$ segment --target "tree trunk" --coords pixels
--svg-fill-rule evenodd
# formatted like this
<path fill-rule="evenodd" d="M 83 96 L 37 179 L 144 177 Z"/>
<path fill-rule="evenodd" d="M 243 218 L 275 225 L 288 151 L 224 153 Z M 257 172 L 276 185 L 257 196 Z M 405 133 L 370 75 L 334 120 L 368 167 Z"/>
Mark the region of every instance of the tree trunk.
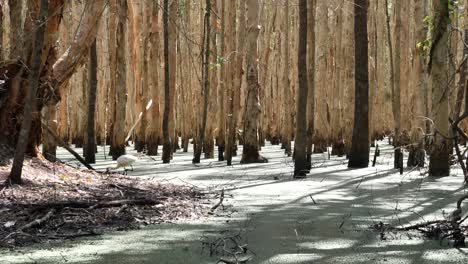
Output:
<path fill-rule="evenodd" d="M 217 133 L 216 137 L 218 148 L 218 161 L 224 161 L 224 154 L 226 143 L 225 137 L 226 129 L 226 113 L 225 115 L 226 107 L 225 101 L 226 93 L 226 89 L 227 73 L 225 69 L 227 65 L 222 64 L 220 68 L 220 81 L 218 85 L 218 103 L 219 107 L 218 116 L 218 122 Z M 225 30 L 226 26 L 226 0 L 221 0 L 221 30 L 220 51 L 217 53 L 225 59 L 226 53 L 226 34 Z"/>
<path fill-rule="evenodd" d="M 126 28 L 127 6 L 127 0 L 118 0 L 118 18 L 117 25 L 116 48 L 117 49 L 116 56 L 116 72 L 114 74 L 116 80 L 115 85 L 115 100 L 112 137 L 110 155 L 112 155 L 113 160 L 115 160 L 120 156 L 126 153 L 125 146 L 126 148 L 125 136 L 126 138 L 125 128 L 127 96 L 126 81 L 127 64 L 125 59 L 127 50 L 126 45 Z"/>
<path fill-rule="evenodd" d="M 244 117 L 244 142 L 241 163 L 263 163 L 268 161 L 259 154 L 258 146 L 257 131 L 258 118 L 260 111 L 258 94 L 259 94 L 258 72 L 257 61 L 258 56 L 257 51 L 257 40 L 259 32 L 258 21 L 258 9 L 259 5 L 258 0 L 247 0 L 247 19 L 248 23 L 247 30 L 247 48 L 246 52 L 247 64 L 247 71 L 246 75 L 248 87 L 247 85 L 246 111 Z"/>
<path fill-rule="evenodd" d="M 448 106 L 448 92 L 447 92 L 449 80 L 448 72 L 448 35 L 449 37 L 448 25 L 450 21 L 448 5 L 448 0 L 435 0 L 433 3 L 433 9 L 435 13 L 432 43 L 430 54 L 429 71 L 432 76 L 432 118 L 434 122 L 434 137 L 430 153 L 429 174 L 432 176 L 449 176 L 450 170 L 450 166 L 449 155 L 451 151 L 449 142 L 446 138 L 449 133 L 449 124 L 448 119 L 449 115 Z"/>
<path fill-rule="evenodd" d="M 228 112 L 226 122 L 226 137 L 225 141 L 226 145 L 225 152 L 225 157 L 228 165 L 232 165 L 232 158 L 236 139 L 235 136 L 236 135 L 235 130 L 235 119 L 236 111 L 240 110 L 235 108 L 235 89 L 234 84 L 235 60 L 233 59 L 236 51 L 235 46 L 236 18 L 235 5 L 236 1 L 229 1 L 230 3 L 227 8 L 226 17 L 227 21 L 226 26 L 226 39 L 225 37 L 226 52 L 225 53 L 229 62 L 225 67 L 226 75 L 226 80 L 227 96 L 226 101 L 227 99 Z"/>
<path fill-rule="evenodd" d="M 193 164 L 200 163 L 200 159 L 202 150 L 202 146 L 205 140 L 204 138 L 207 120 L 208 109 L 209 91 L 209 69 L 210 47 L 211 23 L 210 19 L 211 9 L 211 0 L 206 0 L 206 6 L 204 22 L 205 28 L 204 37 L 204 41 L 203 56 L 204 54 L 203 63 L 203 73 L 202 77 L 203 81 L 203 108 L 202 121 L 198 143 L 192 162 Z"/>
<path fill-rule="evenodd" d="M 308 84 L 307 117 L 307 169 L 311 169 L 312 163 L 312 147 L 315 124 L 314 126 L 315 120 L 314 116 L 315 114 L 315 32 L 316 0 L 311 0 L 310 2 L 308 22 L 308 55 L 307 53 L 308 59 Z"/>
<path fill-rule="evenodd" d="M 87 163 L 95 163 L 96 160 L 95 155 L 96 144 L 95 137 L 95 124 L 96 104 L 97 82 L 97 52 L 96 41 L 94 41 L 90 49 L 89 81 L 88 107 L 87 120 L 87 139 L 84 156 Z"/>
<path fill-rule="evenodd" d="M 38 89 L 41 70 L 41 53 L 44 43 L 46 23 L 45 22 L 47 18 L 48 8 L 48 0 L 41 0 L 40 7 L 39 16 L 35 25 L 38 28 L 35 34 L 34 47 L 32 55 L 32 63 L 31 72 L 29 76 L 29 88 L 26 94 L 23 117 L 22 123 L 11 171 L 8 180 L 10 184 L 21 184 L 22 182 L 21 175 L 22 177 L 22 170 L 28 139 L 30 133 L 32 121 L 32 112 L 36 110 L 35 94 Z"/>
<path fill-rule="evenodd" d="M 355 50 L 355 115 L 353 133 L 352 143 L 348 167 L 355 168 L 361 168 L 368 167 L 369 159 L 369 129 L 368 100 L 369 85 L 368 70 L 368 43 L 367 22 L 368 0 L 354 0 L 354 7 L 355 19 L 354 28 Z"/>
<path fill-rule="evenodd" d="M 285 3 L 284 15 L 283 36 L 283 42 L 282 46 L 284 54 L 282 83 L 284 96 L 283 101 L 283 109 L 284 111 L 283 122 L 282 143 L 284 147 L 286 155 L 291 156 L 292 152 L 291 147 L 292 121 L 291 119 L 292 115 L 291 105 L 292 102 L 291 97 L 289 73 L 290 73 L 290 51 L 291 47 L 289 43 L 290 22 L 289 18 L 290 14 L 289 9 L 289 0 L 286 0 Z"/>
<path fill-rule="evenodd" d="M 308 171 L 307 166 L 306 148 L 307 144 L 307 100 L 308 96 L 307 63 L 307 22 L 308 18 L 307 9 L 307 0 L 300 0 L 299 5 L 299 36 L 298 59 L 297 63 L 298 67 L 298 71 L 299 89 L 296 98 L 296 128 L 294 150 L 295 165 L 294 174 L 296 178 L 304 177 Z"/>
<path fill-rule="evenodd" d="M 160 105 L 159 72 L 160 66 L 159 56 L 160 58 L 159 50 L 160 36 L 159 13 L 159 6 L 155 3 L 153 3 L 152 10 L 151 29 L 149 35 L 150 56 L 148 68 L 152 71 L 149 75 L 150 80 L 149 81 L 150 91 L 149 95 L 153 103 L 153 105 L 148 114 L 148 122 L 149 126 L 146 130 L 146 139 L 148 151 L 148 155 L 158 155 L 158 145 L 160 138 Z"/>
<path fill-rule="evenodd" d="M 170 82 L 169 78 L 170 76 L 169 55 L 169 39 L 168 32 L 169 34 L 168 25 L 169 21 L 168 20 L 169 13 L 168 6 L 168 0 L 164 0 L 163 15 L 164 39 L 164 100 L 163 129 L 163 136 L 164 140 L 162 157 L 163 163 L 170 163 L 172 149 L 171 136 L 169 129 L 170 99 Z"/>

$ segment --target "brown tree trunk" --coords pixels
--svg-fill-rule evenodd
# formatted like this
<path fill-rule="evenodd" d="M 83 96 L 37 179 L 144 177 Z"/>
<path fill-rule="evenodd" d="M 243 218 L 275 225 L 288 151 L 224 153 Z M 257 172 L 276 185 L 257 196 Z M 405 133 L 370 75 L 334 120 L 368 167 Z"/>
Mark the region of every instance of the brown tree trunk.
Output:
<path fill-rule="evenodd" d="M 169 77 L 170 79 L 169 50 L 169 24 L 169 15 L 168 0 L 164 0 L 163 13 L 164 40 L 164 100 L 163 129 L 163 136 L 164 140 L 162 157 L 163 163 L 170 163 L 172 150 L 171 135 L 169 130 L 170 106 L 170 91 L 171 93 Z"/>
<path fill-rule="evenodd" d="M 315 114 L 315 32 L 316 0 L 311 0 L 310 2 L 308 24 L 308 57 L 308 84 L 307 117 L 307 169 L 311 170 L 312 154 L 312 148 L 315 125 L 314 126 L 315 120 L 314 116 Z"/>
<path fill-rule="evenodd" d="M 26 94 L 23 117 L 22 123 L 11 171 L 8 180 L 10 184 L 21 184 L 22 182 L 21 175 L 22 177 L 22 170 L 28 139 L 30 133 L 32 122 L 32 113 L 36 108 L 35 104 L 36 92 L 38 90 L 40 74 L 41 74 L 41 50 L 43 49 L 44 41 L 44 35 L 46 26 L 45 22 L 47 18 L 48 8 L 48 0 L 41 0 L 40 7 L 39 16 L 35 25 L 38 28 L 35 34 L 34 47 L 32 55 L 32 65 L 29 77 L 29 88 Z"/>
<path fill-rule="evenodd" d="M 307 0 L 300 0 L 299 5 L 299 36 L 298 59 L 297 63 L 298 67 L 298 71 L 299 89 L 296 98 L 296 128 L 294 150 L 294 157 L 295 161 L 294 176 L 297 178 L 304 177 L 308 171 L 307 166 L 306 148 L 307 144 L 307 100 L 308 96 L 307 63 L 307 24 L 308 17 L 307 4 Z"/>
<path fill-rule="evenodd" d="M 209 61 L 210 57 L 211 27 L 210 15 L 212 11 L 211 8 L 211 0 L 206 0 L 206 6 L 204 22 L 205 28 L 204 32 L 203 65 L 203 73 L 202 77 L 203 85 L 203 107 L 202 122 L 200 130 L 200 134 L 198 142 L 198 145 L 194 154 L 194 158 L 191 160 L 193 164 L 200 163 L 200 159 L 202 150 L 202 146 L 206 140 L 204 139 L 206 126 L 207 121 L 209 93 Z"/>
<path fill-rule="evenodd" d="M 267 162 L 267 159 L 261 156 L 258 149 L 257 127 L 260 110 L 259 105 L 259 92 L 258 73 L 257 60 L 258 56 L 257 51 L 257 40 L 259 32 L 258 21 L 258 9 L 259 5 L 258 0 L 247 0 L 247 19 L 248 23 L 247 30 L 247 49 L 246 51 L 247 67 L 246 77 L 248 86 L 247 87 L 246 110 L 244 117 L 244 142 L 241 163 L 259 163 Z"/>
<path fill-rule="evenodd" d="M 86 135 L 87 139 L 86 146 L 84 149 L 84 155 L 86 163 L 95 163 L 96 159 L 95 154 L 96 145 L 95 136 L 95 124 L 96 104 L 97 82 L 97 52 L 96 41 L 94 41 L 90 49 L 89 81 L 88 107 L 87 118 L 87 128 Z"/>
<path fill-rule="evenodd" d="M 148 155 L 158 155 L 158 146 L 160 138 L 160 105 L 159 72 L 160 66 L 159 56 L 160 58 L 159 50 L 160 36 L 159 13 L 159 6 L 153 2 L 152 11 L 151 27 L 149 35 L 149 41 L 150 51 L 148 66 L 151 72 L 149 75 L 150 97 L 153 103 L 153 107 L 149 110 L 148 119 L 148 127 L 146 130 L 146 139 L 148 151 Z"/>
<path fill-rule="evenodd" d="M 291 47 L 289 43 L 290 41 L 289 35 L 290 29 L 290 22 L 289 18 L 290 14 L 289 9 L 290 0 L 286 0 L 285 3 L 284 15 L 283 36 L 283 42 L 282 46 L 284 55 L 282 83 L 284 96 L 283 101 L 283 122 L 282 143 L 284 147 L 285 152 L 288 156 L 292 155 L 291 145 L 292 125 L 292 112 L 291 108 L 292 102 L 291 97 L 289 73 L 290 73 L 290 51 Z"/>
<path fill-rule="evenodd" d="M 450 164 L 449 155 L 451 151 L 449 141 L 444 137 L 448 136 L 449 129 L 448 116 L 449 118 L 448 105 L 448 94 L 447 92 L 449 80 L 448 73 L 448 35 L 449 37 L 448 25 L 450 21 L 448 4 L 448 0 L 435 0 L 433 3 L 433 9 L 435 13 L 432 42 L 429 65 L 429 71 L 432 76 L 432 118 L 434 122 L 434 129 L 433 127 L 434 139 L 431 148 L 430 154 L 429 173 L 432 176 L 449 176 L 450 170 Z"/>
<path fill-rule="evenodd" d="M 355 51 L 355 115 L 351 151 L 349 157 L 348 167 L 355 168 L 361 168 L 368 167 L 369 159 L 369 127 L 368 98 L 369 94 L 368 61 L 368 43 L 367 22 L 368 0 L 354 0 L 354 7 L 355 20 L 354 27 Z"/>
<path fill-rule="evenodd" d="M 126 154 L 125 148 L 126 146 L 125 137 L 126 137 L 125 130 L 126 110 L 127 99 L 126 78 L 127 64 L 125 59 L 126 49 L 126 28 L 127 6 L 127 0 L 119 0 L 117 9 L 118 9 L 116 45 L 116 72 L 112 74 L 114 75 L 116 80 L 115 85 L 115 101 L 113 122 L 112 139 L 110 149 L 110 154 L 115 161 L 119 156 Z"/>

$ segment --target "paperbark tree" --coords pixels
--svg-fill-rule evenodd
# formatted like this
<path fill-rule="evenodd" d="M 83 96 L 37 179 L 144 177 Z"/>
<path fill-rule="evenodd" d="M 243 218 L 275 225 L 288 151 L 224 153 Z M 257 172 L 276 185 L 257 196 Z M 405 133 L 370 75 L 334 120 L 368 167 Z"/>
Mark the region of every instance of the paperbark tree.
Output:
<path fill-rule="evenodd" d="M 162 159 L 164 163 L 170 163 L 171 156 L 172 150 L 171 135 L 169 130 L 170 106 L 170 80 L 169 51 L 169 24 L 169 15 L 168 0 L 164 0 L 163 8 L 163 12 L 164 44 L 164 103 L 163 126 L 163 138 L 164 138 Z"/>
<path fill-rule="evenodd" d="M 116 72 L 112 74 L 114 75 L 116 80 L 115 85 L 115 94 L 113 95 L 115 100 L 113 123 L 112 138 L 110 149 L 110 153 L 112 157 L 114 161 L 120 156 L 126 153 L 125 146 L 126 148 L 125 136 L 126 138 L 125 128 L 127 96 L 127 90 L 126 81 L 127 64 L 125 59 L 127 50 L 126 49 L 126 27 L 127 8 L 128 10 L 127 0 L 118 0 L 117 4 L 118 16 L 117 20 L 116 52 Z"/>
<path fill-rule="evenodd" d="M 97 52 L 96 41 L 94 41 L 90 49 L 90 54 L 89 77 L 89 93 L 88 97 L 87 130 L 87 137 L 86 146 L 84 150 L 85 161 L 89 163 L 95 163 L 96 160 L 95 155 L 96 142 L 95 139 L 95 120 L 96 104 L 97 82 Z"/>
<path fill-rule="evenodd" d="M 368 103 L 369 89 L 368 66 L 368 43 L 367 22 L 368 0 L 354 0 L 354 11 L 355 17 L 354 28 L 355 50 L 355 113 L 351 151 L 350 151 L 348 167 L 355 168 L 361 168 L 368 167 L 369 159 L 369 124 Z"/>
<path fill-rule="evenodd" d="M 283 97 L 283 122 L 282 143 L 285 149 L 285 153 L 290 157 L 292 153 L 291 146 L 292 122 L 292 112 L 291 108 L 292 102 L 291 98 L 289 72 L 290 74 L 290 51 L 291 47 L 289 43 L 290 39 L 289 38 L 290 25 L 289 16 L 290 18 L 289 9 L 289 0 L 286 0 L 285 3 L 284 15 L 283 34 L 283 44 L 282 46 L 284 55 L 282 83 L 284 99 Z"/>
<path fill-rule="evenodd" d="M 450 24 L 449 7 L 449 0 L 433 0 L 434 20 L 434 25 L 432 31 L 432 39 L 429 66 L 429 71 L 432 76 L 432 117 L 434 124 L 433 130 L 434 136 L 430 152 L 429 173 L 432 176 L 448 176 L 450 172 L 450 162 L 449 155 L 451 151 L 449 142 L 446 138 L 449 134 L 449 124 L 448 119 L 449 115 L 448 98 L 449 80 L 448 69 L 448 40 L 449 34 L 448 25 Z"/>
<path fill-rule="evenodd" d="M 308 68 L 308 82 L 307 117 L 307 169 L 311 169 L 312 152 L 313 138 L 315 126 L 315 117 L 314 119 L 315 111 L 315 46 L 315 28 L 316 6 L 316 0 L 311 0 L 308 11 L 308 29 L 309 31 L 307 36 L 308 38 L 307 42 L 308 42 L 307 62 Z"/>
<path fill-rule="evenodd" d="M 246 51 L 247 69 L 246 75 L 247 81 L 246 111 L 244 117 L 244 142 L 241 163 L 262 163 L 268 160 L 260 155 L 257 134 L 257 127 L 260 110 L 259 105 L 259 92 L 258 73 L 257 60 L 258 56 L 257 51 L 257 41 L 259 32 L 258 21 L 258 17 L 259 5 L 258 0 L 247 0 L 247 47 Z"/>
<path fill-rule="evenodd" d="M 32 54 L 32 63 L 31 72 L 29 76 L 29 88 L 26 94 L 23 117 L 20 133 L 19 135 L 14 158 L 10 174 L 8 180 L 10 184 L 21 184 L 22 182 L 21 175 L 22 177 L 22 170 L 28 139 L 30 133 L 32 121 L 32 113 L 35 109 L 35 97 L 39 84 L 40 86 L 39 80 L 41 72 L 41 50 L 43 49 L 44 41 L 44 35 L 46 26 L 45 22 L 47 18 L 48 8 L 48 0 L 41 0 L 40 7 L 39 16 L 35 23 L 36 30 L 33 53 Z"/>
<path fill-rule="evenodd" d="M 307 25 L 308 16 L 307 5 L 307 0 L 300 0 L 299 5 L 299 30 L 298 34 L 299 38 L 298 57 L 297 66 L 298 64 L 298 70 L 299 90 L 296 97 L 296 128 L 294 150 L 295 165 L 294 172 L 294 177 L 299 178 L 304 177 L 308 171 L 307 166 L 306 148 L 307 144 L 307 107 L 308 89 L 307 70 L 307 36 L 308 32 Z"/>
<path fill-rule="evenodd" d="M 204 22 L 205 26 L 204 34 L 203 63 L 203 73 L 202 77 L 203 81 L 203 108 L 202 121 L 198 143 L 194 156 L 192 163 L 200 163 L 200 160 L 202 149 L 205 139 L 204 139 L 207 120 L 208 109 L 209 91 L 209 68 L 210 50 L 210 46 L 211 38 L 210 40 L 211 30 L 211 23 L 210 19 L 211 9 L 211 0 L 206 0 L 206 6 Z"/>

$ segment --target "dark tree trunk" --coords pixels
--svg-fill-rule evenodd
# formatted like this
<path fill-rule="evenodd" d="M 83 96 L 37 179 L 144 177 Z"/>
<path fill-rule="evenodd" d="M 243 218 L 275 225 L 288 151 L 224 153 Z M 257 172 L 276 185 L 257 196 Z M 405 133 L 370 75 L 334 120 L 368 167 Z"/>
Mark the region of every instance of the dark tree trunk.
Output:
<path fill-rule="evenodd" d="M 95 121 L 96 103 L 97 81 L 97 54 L 96 41 L 94 41 L 90 49 L 90 54 L 89 77 L 89 94 L 88 98 L 87 131 L 87 140 L 84 154 L 86 162 L 91 163 L 95 163 L 96 158 L 95 157 L 96 142 L 95 141 Z"/>
<path fill-rule="evenodd" d="M 370 150 L 369 145 L 369 123 L 368 106 L 369 102 L 368 97 L 369 88 L 368 67 L 368 43 L 367 22 L 368 0 L 354 0 L 355 21 L 354 26 L 355 50 L 355 116 L 352 140 L 351 151 L 350 151 L 348 167 L 355 168 L 361 168 L 368 167 Z"/>
<path fill-rule="evenodd" d="M 34 46 L 32 56 L 32 65 L 29 77 L 29 88 L 26 94 L 26 99 L 25 101 L 23 118 L 12 167 L 9 179 L 10 184 L 21 184 L 22 180 L 21 178 L 24 159 L 29 136 L 32 124 L 32 112 L 36 109 L 35 104 L 36 92 L 38 88 L 41 69 L 41 53 L 44 43 L 44 36 L 46 25 L 45 21 L 46 21 L 48 10 L 48 0 L 41 0 L 41 4 L 38 18 L 36 24 L 37 30 L 35 36 Z"/>
<path fill-rule="evenodd" d="M 164 43 L 164 92 L 165 98 L 164 96 L 165 104 L 164 102 L 163 125 L 163 138 L 164 138 L 162 159 L 163 163 L 170 163 L 171 155 L 172 151 L 171 146 L 172 146 L 170 134 L 169 129 L 169 124 L 170 102 L 170 82 L 169 78 L 170 74 L 169 69 L 169 52 L 168 19 L 168 0 L 164 0 L 163 13 Z"/>
<path fill-rule="evenodd" d="M 307 0 L 300 0 L 299 5 L 299 28 L 298 65 L 298 77 L 299 85 L 296 100 L 296 128 L 294 150 L 295 165 L 294 172 L 294 178 L 304 177 L 308 173 L 307 164 L 307 155 L 306 151 L 307 143 L 307 105 L 308 91 L 307 68 L 307 21 L 308 17 L 307 10 Z"/>
<path fill-rule="evenodd" d="M 450 153 L 453 151 L 450 143 L 443 135 L 448 135 L 449 129 L 447 120 L 449 116 L 448 110 L 449 106 L 449 96 L 447 92 L 447 84 L 449 81 L 447 66 L 448 62 L 448 54 L 449 50 L 448 45 L 449 31 L 448 27 L 450 23 L 449 6 L 449 0 L 433 1 L 433 7 L 435 11 L 434 24 L 432 35 L 432 42 L 428 67 L 430 73 L 432 77 L 432 92 L 433 114 L 432 118 L 434 121 L 434 139 L 431 147 L 429 167 L 429 175 L 438 177 L 445 176 L 449 176 L 450 172 Z"/>
<path fill-rule="evenodd" d="M 209 93 L 209 61 L 210 47 L 211 23 L 210 19 L 211 7 L 211 0 L 206 0 L 205 21 L 204 43 L 204 47 L 203 54 L 204 52 L 203 65 L 203 99 L 204 103 L 203 108 L 202 123 L 201 128 L 199 134 L 199 143 L 197 146 L 192 163 L 200 163 L 200 159 L 201 155 L 203 142 L 205 142 L 205 132 L 206 128 L 208 107 Z"/>

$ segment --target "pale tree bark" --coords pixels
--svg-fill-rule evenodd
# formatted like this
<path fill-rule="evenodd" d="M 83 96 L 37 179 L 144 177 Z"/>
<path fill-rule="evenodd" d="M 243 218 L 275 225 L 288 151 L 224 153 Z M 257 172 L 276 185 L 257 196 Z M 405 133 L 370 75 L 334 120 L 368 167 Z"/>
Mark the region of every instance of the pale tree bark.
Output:
<path fill-rule="evenodd" d="M 295 164 L 294 175 L 297 178 L 304 177 L 308 171 L 307 166 L 306 148 L 307 138 L 307 100 L 308 96 L 307 63 L 307 27 L 308 21 L 307 0 L 300 0 L 299 5 L 299 27 L 298 34 L 299 38 L 298 59 L 297 63 L 298 69 L 298 73 L 299 89 L 296 98 L 296 127 L 294 151 Z"/>
<path fill-rule="evenodd" d="M 125 130 L 127 95 L 126 79 L 127 65 L 125 59 L 127 50 L 126 45 L 126 28 L 127 6 L 127 0 L 118 0 L 118 8 L 117 6 L 118 14 L 117 28 L 116 45 L 116 72 L 112 74 L 116 80 L 115 85 L 115 94 L 113 95 L 115 99 L 113 122 L 113 127 L 110 153 L 112 157 L 114 161 L 120 156 L 126 153 L 125 148 L 126 144 L 125 139 L 126 135 Z"/>
<path fill-rule="evenodd" d="M 400 48 L 401 36 L 401 9 L 402 5 L 398 2 L 395 6 L 395 11 L 396 23 L 395 21 L 394 43 L 392 40 L 390 22 L 390 16 L 388 10 L 389 7 L 388 0 L 385 0 L 387 32 L 387 38 L 390 56 L 390 78 L 392 97 L 392 108 L 394 119 L 394 133 L 393 137 L 394 141 L 393 144 L 395 148 L 394 153 L 394 168 L 400 168 L 400 162 L 402 153 L 399 142 L 400 136 L 401 120 L 400 81 L 400 74 L 401 52 Z"/>
<path fill-rule="evenodd" d="M 258 0 L 247 0 L 247 19 L 248 23 L 247 28 L 247 47 L 246 51 L 247 67 L 246 77 L 248 86 L 247 87 L 246 110 L 244 118 L 244 142 L 241 163 L 245 163 L 268 162 L 265 158 L 260 155 L 258 148 L 257 130 L 258 118 L 260 112 L 258 95 L 259 91 L 257 57 L 258 59 L 257 48 L 257 40 L 259 31 L 258 18 L 258 9 L 259 5 Z"/>
<path fill-rule="evenodd" d="M 423 167 L 424 165 L 425 154 L 424 147 L 424 128 L 425 120 L 421 117 L 426 116 L 425 109 L 427 102 L 425 98 L 423 89 L 426 76 L 426 71 L 424 67 L 423 51 L 421 46 L 419 49 L 415 45 L 414 49 L 413 74 L 412 86 L 414 87 L 414 96 L 416 103 L 414 122 L 411 132 L 411 140 L 413 144 L 409 148 L 409 154 L 407 164 L 410 167 L 414 166 Z M 426 38 L 427 32 L 422 22 L 424 17 L 424 2 L 427 0 L 416 0 L 414 3 L 414 15 L 413 15 L 415 30 L 415 35 L 416 41 L 422 41 Z"/>
<path fill-rule="evenodd" d="M 368 167 L 369 159 L 369 117 L 368 110 L 369 98 L 368 55 L 368 43 L 367 22 L 368 0 L 354 0 L 354 11 L 355 17 L 354 28 L 355 50 L 355 115 L 353 131 L 353 138 L 351 144 L 351 151 L 349 157 L 348 167 L 355 168 L 361 168 Z"/>
<path fill-rule="evenodd" d="M 160 63 L 159 59 L 160 55 L 159 48 L 160 36 L 159 13 L 159 6 L 153 3 L 152 10 L 151 28 L 150 30 L 148 44 L 150 52 L 148 66 L 151 71 L 149 83 L 150 89 L 149 95 L 154 105 L 150 109 L 148 115 L 148 127 L 146 130 L 146 139 L 148 151 L 148 155 L 158 155 L 158 144 L 160 140 L 160 128 L 161 130 L 160 121 L 160 102 L 159 75 Z"/>
<path fill-rule="evenodd" d="M 106 4 L 107 0 L 86 1 L 84 12 L 83 10 L 84 15 L 81 23 L 76 32 L 75 38 L 67 50 L 53 65 L 52 77 L 55 85 L 59 87 L 65 83 L 71 76 L 75 72 L 78 67 L 82 65 L 86 57 L 87 52 L 95 39 L 98 29 L 98 24 Z"/>
<path fill-rule="evenodd" d="M 41 53 L 44 43 L 44 36 L 46 25 L 45 21 L 46 21 L 48 10 L 48 0 L 41 0 L 40 7 L 39 16 L 35 25 L 37 27 L 35 35 L 34 46 L 32 57 L 32 63 L 31 72 L 29 76 L 29 88 L 26 94 L 25 104 L 22 123 L 14 158 L 10 174 L 7 181 L 11 184 L 22 184 L 22 170 L 27 144 L 32 122 L 32 113 L 35 108 L 35 98 L 36 92 L 40 84 L 39 80 L 41 72 Z"/>
<path fill-rule="evenodd" d="M 432 77 L 432 117 L 434 124 L 433 130 L 434 136 L 430 152 L 429 173 L 432 176 L 449 176 L 450 170 L 450 164 L 449 155 L 451 151 L 449 142 L 446 138 L 449 133 L 449 126 L 448 119 L 449 115 L 448 98 L 448 85 L 449 81 L 448 72 L 448 45 L 447 45 L 449 33 L 448 28 L 450 21 L 448 4 L 448 0 L 436 0 L 432 3 L 435 16 L 434 19 L 434 26 L 432 32 L 432 42 L 430 54 L 429 71 Z"/>

